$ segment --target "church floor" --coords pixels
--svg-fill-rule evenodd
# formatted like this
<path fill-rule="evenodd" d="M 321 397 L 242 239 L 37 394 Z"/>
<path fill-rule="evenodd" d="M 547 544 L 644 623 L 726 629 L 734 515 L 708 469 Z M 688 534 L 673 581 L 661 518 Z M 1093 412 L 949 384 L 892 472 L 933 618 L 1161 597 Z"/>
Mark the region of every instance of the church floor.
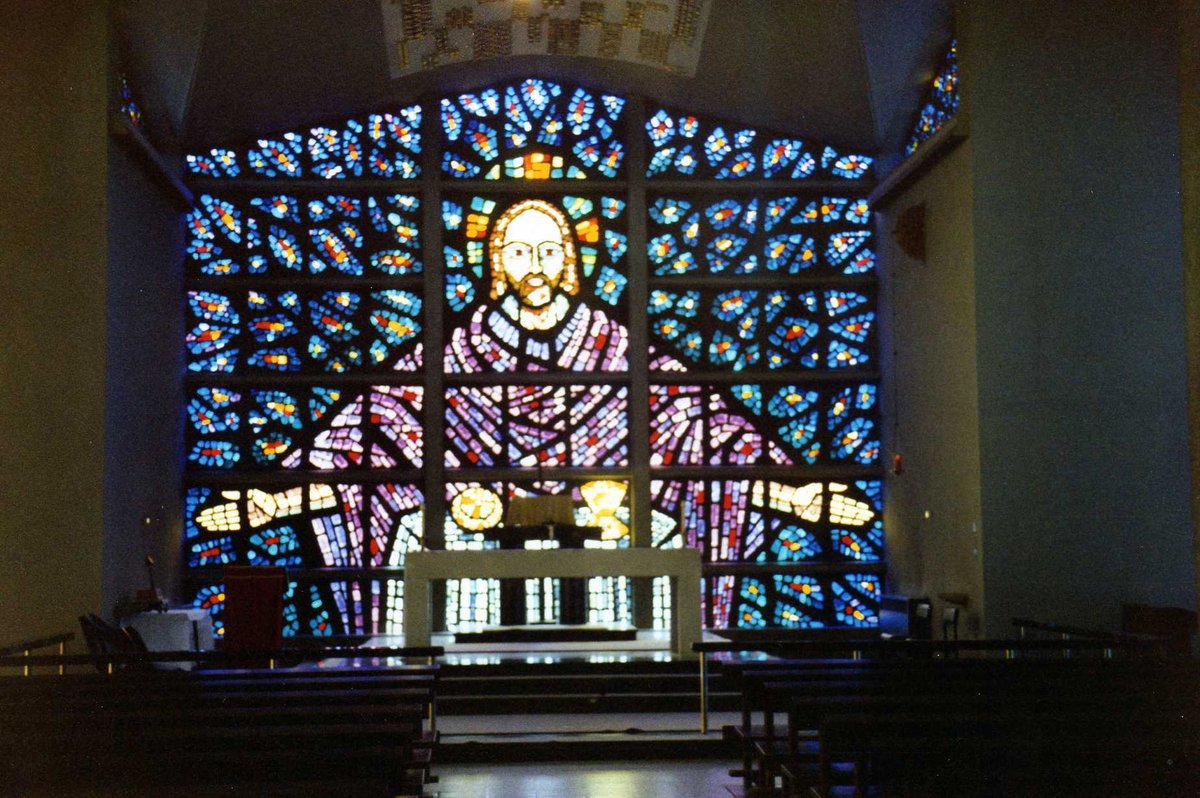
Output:
<path fill-rule="evenodd" d="M 731 762 L 703 760 L 699 761 L 676 761 L 529 763 L 510 765 L 444 765 L 437 768 L 439 782 L 427 788 L 427 793 L 438 798 L 727 798 L 740 793 L 740 782 L 728 774 Z"/>

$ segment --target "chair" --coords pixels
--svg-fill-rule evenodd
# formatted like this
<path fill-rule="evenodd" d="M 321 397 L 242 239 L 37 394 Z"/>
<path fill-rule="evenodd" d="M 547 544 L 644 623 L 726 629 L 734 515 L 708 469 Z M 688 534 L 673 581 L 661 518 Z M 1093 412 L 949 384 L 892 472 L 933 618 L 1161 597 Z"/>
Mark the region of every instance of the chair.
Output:
<path fill-rule="evenodd" d="M 114 626 L 93 613 L 79 616 L 79 620 L 86 645 L 97 670 L 103 673 L 109 671 L 110 665 L 113 671 L 147 670 L 150 664 L 139 656 L 147 653 L 147 648 L 139 633 L 136 630 Z"/>
<path fill-rule="evenodd" d="M 286 584 L 286 571 L 283 567 L 263 566 L 227 566 L 224 570 L 225 592 L 223 652 L 274 651 L 282 648 L 283 600 Z M 266 667 L 267 661 L 256 661 L 244 664 L 250 667 Z"/>
<path fill-rule="evenodd" d="M 927 601 L 920 601 L 913 610 L 913 618 L 910 624 L 909 639 L 920 640 L 933 640 L 932 605 Z"/>
<path fill-rule="evenodd" d="M 944 640 L 958 642 L 958 628 L 960 609 L 959 607 L 951 606 L 944 609 L 942 617 L 942 635 Z"/>

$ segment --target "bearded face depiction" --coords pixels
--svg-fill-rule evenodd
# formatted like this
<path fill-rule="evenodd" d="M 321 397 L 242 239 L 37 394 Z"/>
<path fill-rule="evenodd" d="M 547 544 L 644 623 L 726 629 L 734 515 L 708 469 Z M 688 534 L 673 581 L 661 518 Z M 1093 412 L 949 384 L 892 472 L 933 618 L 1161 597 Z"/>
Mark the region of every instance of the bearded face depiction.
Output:
<path fill-rule="evenodd" d="M 548 330 L 559 324 L 570 309 L 568 297 L 579 292 L 575 248 L 567 221 L 562 212 L 549 203 L 539 200 L 526 200 L 511 207 L 497 221 L 490 242 L 492 281 L 491 299 L 501 300 L 501 307 L 507 316 L 527 330 Z"/>

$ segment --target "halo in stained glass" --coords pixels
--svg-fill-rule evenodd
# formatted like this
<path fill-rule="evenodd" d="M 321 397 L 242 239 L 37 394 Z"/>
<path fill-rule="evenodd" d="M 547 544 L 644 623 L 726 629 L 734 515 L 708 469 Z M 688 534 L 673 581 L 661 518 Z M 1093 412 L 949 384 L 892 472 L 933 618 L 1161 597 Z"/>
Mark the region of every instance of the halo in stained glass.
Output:
<path fill-rule="evenodd" d="M 487 529 L 500 525 L 504 504 L 496 493 L 484 487 L 473 486 L 459 493 L 451 503 L 450 511 L 454 519 L 462 528 L 472 531 Z"/>

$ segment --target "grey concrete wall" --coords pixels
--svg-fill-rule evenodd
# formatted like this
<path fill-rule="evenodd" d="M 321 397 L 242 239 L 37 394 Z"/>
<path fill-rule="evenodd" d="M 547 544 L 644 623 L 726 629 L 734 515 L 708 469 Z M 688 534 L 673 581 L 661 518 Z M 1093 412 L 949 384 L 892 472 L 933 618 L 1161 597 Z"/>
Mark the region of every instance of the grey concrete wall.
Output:
<path fill-rule="evenodd" d="M 982 503 L 988 634 L 1008 634 L 1011 616 L 1033 614 L 1066 623 L 1113 628 L 1123 600 L 1190 607 L 1195 604 L 1189 502 L 1179 179 L 1176 4 L 1170 0 L 1118 3 L 1097 0 L 1018 0 L 1006 3 L 960 3 L 964 84 L 971 97 Z"/>
<path fill-rule="evenodd" d="M 0 542 L 0 642 L 77 628 L 76 615 L 99 609 L 104 428 L 106 203 L 105 198 L 105 130 L 108 105 L 105 4 L 67 0 L 33 8 L 13 2 L 4 3 L 4 23 L 0 28 L 0 135 L 3 145 L 0 194 L 0 292 L 5 304 L 0 316 L 0 376 Z"/>
<path fill-rule="evenodd" d="M 109 213 L 106 406 L 102 609 L 107 616 L 120 598 L 147 586 L 146 555 L 154 556 L 156 585 L 174 595 L 180 563 L 183 395 L 183 295 L 182 278 L 183 232 L 180 216 L 182 208 L 129 143 L 115 138 L 109 142 L 108 207 Z"/>
<path fill-rule="evenodd" d="M 888 205 L 878 222 L 885 294 L 881 302 L 883 317 L 884 389 L 882 407 L 885 458 L 898 453 L 902 458 L 902 473 L 887 475 L 885 520 L 889 557 L 889 590 L 934 599 L 936 618 L 945 604 L 936 598 L 942 593 L 963 593 L 970 597 L 959 632 L 969 636 L 978 632 L 983 605 L 982 545 L 976 341 L 974 246 L 972 209 L 971 146 L 969 140 L 943 159 Z M 908 208 L 924 205 L 927 253 L 923 263 L 904 254 L 891 234 L 898 215 Z"/>
<path fill-rule="evenodd" d="M 1180 139 L 1183 212 L 1183 237 L 1186 297 L 1189 419 L 1191 449 L 1191 485 L 1194 563 L 1197 585 L 1200 586 L 1200 0 L 1180 0 L 1179 33 L 1180 73 Z"/>

